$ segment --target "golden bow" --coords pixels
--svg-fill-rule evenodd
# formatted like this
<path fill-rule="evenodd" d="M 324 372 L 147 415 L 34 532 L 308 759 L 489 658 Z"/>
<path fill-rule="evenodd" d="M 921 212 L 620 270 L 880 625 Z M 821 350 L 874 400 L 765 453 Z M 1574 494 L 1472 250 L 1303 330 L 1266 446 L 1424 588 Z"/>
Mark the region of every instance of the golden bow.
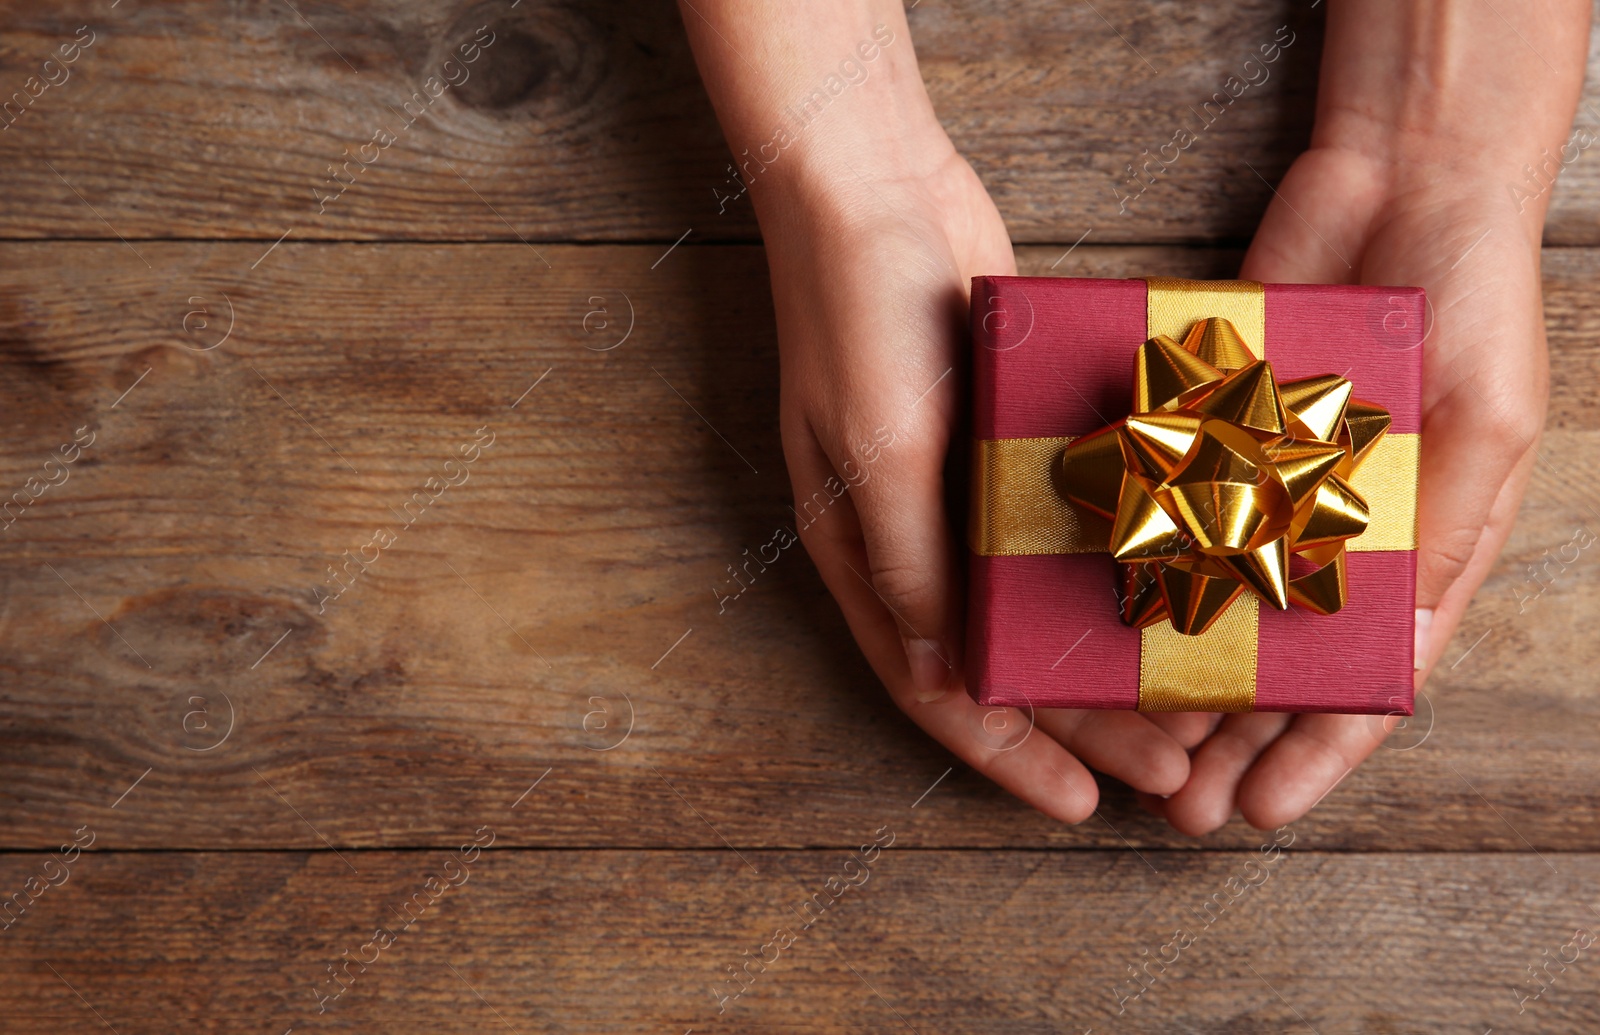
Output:
<path fill-rule="evenodd" d="M 1063 451 L 1055 473 L 1059 491 L 1070 501 L 1111 520 L 1110 553 L 1123 567 L 1122 619 L 1140 629 L 1169 618 L 1177 631 L 1190 636 L 1204 633 L 1246 589 L 1279 611 L 1295 604 L 1320 614 L 1336 613 L 1346 602 L 1345 543 L 1367 529 L 1370 507 L 1348 480 L 1392 424 L 1386 408 L 1352 398 L 1352 385 L 1344 377 L 1326 375 L 1277 384 L 1269 361 L 1255 359 L 1229 320 L 1213 317 L 1196 323 L 1182 344 L 1163 334 L 1147 340 L 1136 356 L 1133 414 L 1120 422 L 1071 442 Z M 1290 578 L 1291 554 L 1317 567 L 1312 572 Z"/>

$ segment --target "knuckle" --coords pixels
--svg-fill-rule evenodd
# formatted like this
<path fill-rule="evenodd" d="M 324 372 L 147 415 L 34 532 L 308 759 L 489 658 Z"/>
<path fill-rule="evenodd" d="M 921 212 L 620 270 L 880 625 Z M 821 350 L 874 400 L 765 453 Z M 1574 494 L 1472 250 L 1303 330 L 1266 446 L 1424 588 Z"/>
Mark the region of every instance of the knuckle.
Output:
<path fill-rule="evenodd" d="M 1508 420 L 1517 436 L 1519 444 L 1534 442 L 1542 431 L 1546 415 L 1546 408 L 1543 397 L 1531 398 L 1520 394 L 1510 407 Z"/>
<path fill-rule="evenodd" d="M 1534 445 L 1542 432 L 1546 416 L 1545 393 L 1508 392 L 1496 393 L 1492 400 L 1492 417 L 1479 425 L 1479 435 L 1489 455 L 1508 469 L 1521 459 Z"/>
<path fill-rule="evenodd" d="M 1419 559 L 1421 579 L 1426 585 L 1439 591 L 1462 574 L 1474 555 L 1483 533 L 1483 528 L 1456 527 L 1434 534 Z"/>
<path fill-rule="evenodd" d="M 890 564 L 872 567 L 871 577 L 874 588 L 890 608 L 904 619 L 913 622 L 932 617 L 937 593 L 937 581 L 934 573 L 927 568 L 905 564 Z"/>
<path fill-rule="evenodd" d="M 795 511 L 797 531 L 801 540 L 812 553 L 819 549 L 833 551 L 842 550 L 853 552 L 866 546 L 866 539 L 858 520 L 853 520 L 846 510 L 838 506 L 815 512 L 812 507 L 799 503 Z"/>

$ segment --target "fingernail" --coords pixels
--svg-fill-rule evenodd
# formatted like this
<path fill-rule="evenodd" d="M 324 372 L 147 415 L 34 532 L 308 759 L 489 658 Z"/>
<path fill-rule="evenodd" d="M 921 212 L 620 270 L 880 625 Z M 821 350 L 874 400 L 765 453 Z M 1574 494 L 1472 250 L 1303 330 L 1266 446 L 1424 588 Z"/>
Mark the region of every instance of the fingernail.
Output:
<path fill-rule="evenodd" d="M 1421 672 L 1426 666 L 1426 654 L 1430 641 L 1431 628 L 1434 613 L 1432 609 L 1417 609 L 1415 613 L 1414 632 L 1414 669 Z"/>
<path fill-rule="evenodd" d="M 945 695 L 951 669 L 946 654 L 937 641 L 924 639 L 908 639 L 905 645 L 916 699 L 922 703 L 936 701 Z"/>

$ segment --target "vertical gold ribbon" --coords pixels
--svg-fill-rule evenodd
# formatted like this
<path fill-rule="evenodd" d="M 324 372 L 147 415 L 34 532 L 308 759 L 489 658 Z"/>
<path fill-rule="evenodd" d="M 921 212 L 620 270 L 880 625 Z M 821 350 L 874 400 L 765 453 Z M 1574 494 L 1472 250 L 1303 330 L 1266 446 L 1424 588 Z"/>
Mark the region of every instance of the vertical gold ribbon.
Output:
<path fill-rule="evenodd" d="M 1258 600 L 1249 592 L 1240 596 L 1208 631 L 1198 636 L 1183 636 L 1167 621 L 1142 629 L 1138 711 L 1175 711 L 1248 712 L 1255 707 L 1258 631 Z M 1260 343 L 1264 355 L 1266 341 L 1264 291 L 1261 283 L 1244 281 L 1194 281 L 1165 278 L 1149 278 L 1146 337 L 1166 334 L 1181 342 L 1194 322 L 1216 315 L 1230 320 L 1246 343 Z"/>

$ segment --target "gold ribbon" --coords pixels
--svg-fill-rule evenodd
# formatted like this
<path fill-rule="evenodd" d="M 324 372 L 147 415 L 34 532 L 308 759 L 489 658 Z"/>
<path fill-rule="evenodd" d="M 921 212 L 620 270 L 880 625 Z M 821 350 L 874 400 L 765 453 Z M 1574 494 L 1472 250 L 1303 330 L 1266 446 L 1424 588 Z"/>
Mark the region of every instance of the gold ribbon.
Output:
<path fill-rule="evenodd" d="M 972 493 L 968 540 L 973 551 L 983 556 L 1020 556 L 1109 552 L 1111 523 L 1071 506 L 1054 487 L 1052 468 L 1074 436 L 975 440 L 972 461 Z M 1416 491 L 1421 436 L 1414 433 L 1390 433 L 1381 438 L 1349 481 L 1372 508 L 1367 531 L 1345 543 L 1349 552 L 1406 551 L 1416 549 Z"/>
<path fill-rule="evenodd" d="M 970 538 L 975 553 L 994 556 L 1111 552 L 1125 562 L 1124 620 L 1141 628 L 1139 711 L 1250 711 L 1255 704 L 1258 600 L 1331 614 L 1344 604 L 1343 551 L 1415 550 L 1418 435 L 1387 435 L 1387 412 L 1351 398 L 1348 382 L 1329 376 L 1278 385 L 1252 343 L 1265 341 L 1264 291 L 1258 282 L 1149 280 L 1146 342 L 1138 359 L 1133 416 L 1091 436 L 986 440 L 976 442 Z M 1303 553 L 1322 567 L 1308 577 L 1288 579 L 1289 553 Z"/>
<path fill-rule="evenodd" d="M 1255 597 L 1245 594 L 1200 636 L 1181 636 L 1169 622 L 1142 627 L 1138 711 L 1190 711 L 1241 712 L 1254 710 L 1258 640 L 1258 609 Z M 1210 315 L 1230 320 L 1246 343 L 1259 343 L 1254 358 L 1263 358 L 1266 339 L 1264 290 L 1260 283 L 1241 281 L 1188 281 L 1154 277 L 1148 281 L 1146 336 L 1166 335 L 1182 342 L 1195 324 Z"/>

